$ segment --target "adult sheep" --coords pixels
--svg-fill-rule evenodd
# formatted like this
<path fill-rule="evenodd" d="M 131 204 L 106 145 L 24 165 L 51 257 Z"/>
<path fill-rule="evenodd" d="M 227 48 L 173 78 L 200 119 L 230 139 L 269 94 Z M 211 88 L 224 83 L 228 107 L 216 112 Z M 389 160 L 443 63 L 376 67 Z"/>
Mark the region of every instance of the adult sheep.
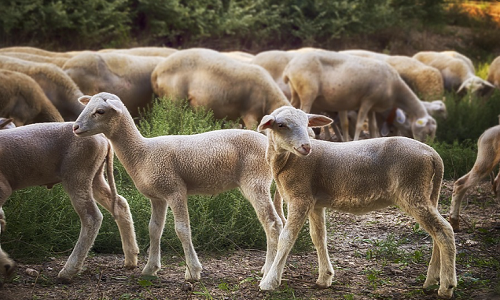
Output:
<path fill-rule="evenodd" d="M 193 48 L 176 52 L 159 64 L 152 73 L 151 80 L 155 94 L 161 97 L 166 96 L 175 99 L 187 99 L 192 107 L 205 107 L 213 111 L 215 118 L 233 120 L 241 119 L 247 128 L 255 128 L 262 117 L 278 107 L 290 104 L 278 86 L 264 69 L 258 66 L 238 61 L 230 58 L 225 55 L 213 50 L 198 48 Z"/>
<path fill-rule="evenodd" d="M 448 222 L 442 217 L 437 209 L 444 168 L 442 159 L 432 147 L 412 139 L 398 137 L 371 139 L 346 143 L 334 143 L 309 139 L 307 127 L 322 126 L 329 124 L 332 120 L 323 116 L 307 114 L 301 110 L 291 107 L 283 107 L 262 118 L 258 131 L 267 130 L 268 146 L 265 157 L 271 168 L 279 193 L 288 202 L 288 218 L 278 241 L 278 251 L 270 270 L 262 279 L 259 286 L 263 290 L 273 290 L 279 286 L 287 257 L 306 219 L 309 218 L 311 238 L 317 251 L 319 268 L 317 286 L 325 288 L 331 285 L 334 272 L 328 255 L 325 219 L 326 208 L 357 214 L 361 214 L 392 205 L 396 205 L 414 218 L 433 238 L 433 248 L 426 279 L 423 288 L 430 288 L 439 283 L 438 295 L 450 299 L 457 284 L 455 265 L 455 242 L 452 228 Z"/>
<path fill-rule="evenodd" d="M 167 57 L 176 52 L 177 52 L 177 49 L 166 47 L 133 47 L 135 48 L 113 49 L 115 48 L 102 49 L 97 52 L 104 53 L 113 53 L 133 55 L 142 56 L 154 56 Z"/>
<path fill-rule="evenodd" d="M 258 53 L 251 61 L 252 64 L 258 65 L 265 69 L 271 76 L 285 95 L 290 101 L 291 97 L 291 91 L 289 85 L 283 81 L 283 72 L 286 66 L 289 62 L 295 55 L 294 53 L 288 51 L 276 50 L 271 50 Z M 296 105 L 292 103 L 292 105 Z"/>
<path fill-rule="evenodd" d="M 266 261 L 262 269 L 264 275 L 269 270 L 277 250 L 277 241 L 283 225 L 271 201 L 270 192 L 272 175 L 264 158 L 266 140 L 263 135 L 251 130 L 232 129 L 220 130 L 199 134 L 183 136 L 179 135 L 144 138 L 137 129 L 127 109 L 117 96 L 109 93 L 100 93 L 93 96 L 85 96 L 79 99 L 86 106 L 74 125 L 74 133 L 79 136 L 86 136 L 102 133 L 109 139 L 117 156 L 139 191 L 151 200 L 152 211 L 149 225 L 150 245 L 148 262 L 142 272 L 145 275 L 155 275 L 161 267 L 160 239 L 164 228 L 167 209 L 169 206 L 174 214 L 175 230 L 182 244 L 186 259 L 185 280 L 200 280 L 202 268 L 192 243 L 187 202 L 189 194 L 204 194 L 213 195 L 238 187 L 253 206 L 267 236 L 267 248 Z"/>
<path fill-rule="evenodd" d="M 444 86 L 446 90 L 461 93 L 468 91 L 471 93 L 481 95 L 487 94 L 494 86 L 487 81 L 475 75 L 475 71 L 468 62 L 461 58 L 454 57 L 444 53 L 429 51 L 423 51 L 415 54 L 413 57 L 425 64 L 436 68 L 440 71 L 443 78 Z"/>
<path fill-rule="evenodd" d="M 119 96 L 130 111 L 133 117 L 139 117 L 141 110 L 146 108 L 152 102 L 153 96 L 153 90 L 151 86 L 151 73 L 158 63 L 164 60 L 164 57 L 156 56 L 142 56 L 114 53 L 101 53 L 85 52 L 77 55 L 67 61 L 63 67 L 63 69 L 76 84 L 84 94 L 94 94 L 106 91 L 113 93 Z"/>
<path fill-rule="evenodd" d="M 423 104 L 391 66 L 382 61 L 343 54 L 332 51 L 313 51 L 296 55 L 288 64 L 284 71 L 284 81 L 289 83 L 292 93 L 292 103 L 300 103 L 300 109 L 306 112 L 339 112 L 344 141 L 349 140 L 347 111 L 358 110 L 358 115 L 354 140 L 359 138 L 364 123 L 370 113 L 384 111 L 397 107 L 408 113 L 414 138 L 420 141 L 425 141 L 428 137 L 433 138 L 437 127 L 436 121 L 427 112 Z M 375 136 L 377 127 L 372 117 L 369 125 L 371 136 Z"/>
<path fill-rule="evenodd" d="M 83 94 L 70 77 L 60 68 L 50 63 L 40 63 L 18 59 L 13 57 L 3 56 L 0 52 L 0 69 L 5 69 L 26 74 L 35 80 L 42 89 L 47 97 L 57 109 L 65 121 L 75 121 L 84 107 L 76 100 L 83 95 Z"/>
<path fill-rule="evenodd" d="M 1 69 L 0 70 L 0 102 L 0 117 L 12 118 L 16 126 L 42 122 L 63 122 L 64 120 L 58 111 L 44 93 L 40 86 L 30 77 L 22 73 Z"/>
<path fill-rule="evenodd" d="M 9 129 L 14 128 L 16 127 L 14 123 L 13 124 L 13 119 L 9 118 L 6 118 L 0 117 L 0 129 Z"/>
<path fill-rule="evenodd" d="M 492 62 L 489 67 L 488 75 L 487 78 L 488 82 L 489 82 L 498 88 L 500 88 L 500 56 L 497 56 Z"/>
<path fill-rule="evenodd" d="M 118 226 L 120 232 L 125 259 L 125 267 L 137 267 L 137 260 L 139 249 L 136 242 L 132 218 L 127 201 L 116 192 L 113 174 L 113 153 L 110 144 L 103 135 L 81 138 L 74 136 L 72 128 L 74 123 L 66 122 L 58 123 L 42 123 L 23 126 L 7 130 L 0 130 L 0 233 L 5 231 L 6 218 L 2 207 L 8 198 L 14 191 L 33 186 L 44 186 L 51 187 L 58 182 L 62 184 L 80 218 L 81 226 L 80 236 L 72 252 L 64 266 L 58 275 L 58 279 L 63 282 L 68 282 L 81 270 L 86 256 L 98 233 L 103 217 L 95 202 L 96 201 L 112 214 Z M 0 273 L 7 277 L 14 271 L 15 263 L 0 248 Z M 109 184 L 105 181 L 104 172 L 105 169 Z"/>
<path fill-rule="evenodd" d="M 0 48 L 0 52 L 16 52 L 34 54 L 42 56 L 55 57 L 62 57 L 69 58 L 73 56 L 74 54 L 70 52 L 60 52 L 50 51 L 35 47 L 23 46 L 15 46 L 13 47 L 8 47 Z"/>
<path fill-rule="evenodd" d="M 19 59 L 40 63 L 50 63 L 55 65 L 61 68 L 64 64 L 69 58 L 63 57 L 54 57 L 42 56 L 40 55 L 21 52 L 0 52 L 0 55 L 5 56 L 7 56 Z"/>
<path fill-rule="evenodd" d="M 418 96 L 427 101 L 436 99 L 438 97 L 442 97 L 444 93 L 444 86 L 443 79 L 439 70 L 433 67 L 427 65 L 411 57 L 399 55 L 390 55 L 364 50 L 347 50 L 338 52 L 340 53 L 365 57 L 384 61 L 396 69 L 401 77 Z"/>
<path fill-rule="evenodd" d="M 471 170 L 466 174 L 454 182 L 452 200 L 450 208 L 450 222 L 455 231 L 459 231 L 459 221 L 460 205 L 468 190 L 472 187 L 476 186 L 482 179 L 491 174 L 495 168 L 500 162 L 500 125 L 498 125 L 485 130 L 484 132 L 479 138 L 477 142 L 477 148 L 478 150 L 476 160 Z M 498 188 L 500 183 L 498 175 L 493 182 L 493 191 L 496 193 L 497 203 L 500 199 L 500 195 L 498 192 Z"/>

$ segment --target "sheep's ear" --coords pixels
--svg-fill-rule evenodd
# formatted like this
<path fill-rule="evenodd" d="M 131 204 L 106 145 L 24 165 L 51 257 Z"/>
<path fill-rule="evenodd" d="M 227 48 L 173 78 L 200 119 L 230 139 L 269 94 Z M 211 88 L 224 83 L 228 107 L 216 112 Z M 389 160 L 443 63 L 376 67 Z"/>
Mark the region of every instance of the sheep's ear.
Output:
<path fill-rule="evenodd" d="M 396 122 L 398 122 L 400 124 L 404 124 L 404 123 L 406 120 L 406 116 L 404 112 L 400 109 L 398 109 L 400 108 L 396 109 Z"/>
<path fill-rule="evenodd" d="M 416 125 L 420 127 L 424 127 L 427 124 L 428 120 L 427 118 L 421 118 L 416 121 Z"/>
<path fill-rule="evenodd" d="M 106 99 L 106 103 L 108 103 L 110 107 L 117 111 L 122 111 L 122 108 L 121 101 L 112 99 Z"/>
<path fill-rule="evenodd" d="M 90 100 L 93 97 L 86 95 L 79 97 L 78 100 L 81 104 L 86 105 L 87 105 Z"/>
<path fill-rule="evenodd" d="M 275 119 L 274 117 L 270 115 L 267 115 L 263 117 L 257 129 L 260 132 L 265 131 L 263 130 L 267 129 L 271 128 L 275 121 Z"/>
<path fill-rule="evenodd" d="M 308 127 L 322 127 L 330 124 L 334 121 L 333 120 L 325 116 L 321 115 L 311 114 L 307 114 L 309 120 Z"/>
<path fill-rule="evenodd" d="M 13 119 L 9 118 L 5 118 L 5 119 L 0 120 L 0 128 L 2 128 L 13 122 Z"/>

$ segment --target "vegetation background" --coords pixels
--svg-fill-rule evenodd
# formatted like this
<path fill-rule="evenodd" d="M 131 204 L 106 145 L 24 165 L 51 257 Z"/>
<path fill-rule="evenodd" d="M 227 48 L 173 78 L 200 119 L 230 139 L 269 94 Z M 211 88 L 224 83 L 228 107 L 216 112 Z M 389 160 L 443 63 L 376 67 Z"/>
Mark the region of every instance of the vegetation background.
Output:
<path fill-rule="evenodd" d="M 0 47 L 27 45 L 55 51 L 88 50 L 142 46 L 166 46 L 176 48 L 205 47 L 223 51 L 240 50 L 255 54 L 264 50 L 297 48 L 309 46 L 335 50 L 361 48 L 393 54 L 411 55 L 420 50 L 455 50 L 467 55 L 474 61 L 479 76 L 485 78 L 491 61 L 500 54 L 500 5 L 498 1 L 390 0 L 279 0 L 64 0 L 0 0 Z M 31 188 L 16 192 L 4 206 L 10 230 L 2 235 L 2 247 L 16 259 L 39 260 L 51 256 L 69 254 L 78 235 L 80 223 L 66 195 L 59 185 L 50 190 L 43 188 Z M 221 252 L 242 248 L 265 249 L 265 236 L 252 208 L 237 190 L 212 197 L 198 196 L 190 198 L 190 213 L 195 247 L 200 251 Z M 497 90 L 487 101 L 468 95 L 463 99 L 450 92 L 445 96 L 449 117 L 445 120 L 439 119 L 437 137 L 433 145 L 445 160 L 446 178 L 454 180 L 469 171 L 475 161 L 477 139 L 484 130 L 499 123 L 500 94 Z M 210 112 L 201 111 L 193 112 L 184 105 L 160 99 L 139 125 L 141 132 L 147 136 L 166 134 L 192 134 L 221 128 L 230 125 L 214 120 Z M 115 169 L 118 191 L 129 201 L 135 222 L 141 250 L 146 251 L 149 242 L 148 227 L 150 208 L 148 200 L 138 192 L 117 160 Z M 122 253 L 117 227 L 107 213 L 93 249 L 94 253 Z M 170 213 L 162 242 L 162 250 L 182 256 L 182 249 L 173 229 L 173 221 Z M 311 248 L 306 227 L 295 247 L 298 251 Z"/>

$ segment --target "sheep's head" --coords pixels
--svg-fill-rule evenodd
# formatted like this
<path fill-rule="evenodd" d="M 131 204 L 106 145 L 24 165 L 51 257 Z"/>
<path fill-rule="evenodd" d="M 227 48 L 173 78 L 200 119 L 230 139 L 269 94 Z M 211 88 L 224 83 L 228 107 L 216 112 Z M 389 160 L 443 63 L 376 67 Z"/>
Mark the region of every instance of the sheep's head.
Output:
<path fill-rule="evenodd" d="M 461 84 L 457 91 L 457 94 L 463 94 L 467 92 L 467 91 L 471 93 L 472 94 L 476 94 L 480 96 L 483 95 L 488 94 L 491 90 L 495 88 L 495 86 L 489 82 L 477 76 L 471 76 Z"/>
<path fill-rule="evenodd" d="M 259 132 L 268 129 L 269 142 L 273 144 L 271 145 L 278 153 L 287 151 L 295 154 L 299 156 L 305 156 L 309 155 L 311 151 L 311 147 L 308 127 L 319 127 L 329 125 L 333 120 L 329 118 L 321 115 L 308 114 L 298 109 L 289 106 L 285 106 L 277 109 L 269 115 L 264 116 L 258 128 Z"/>
<path fill-rule="evenodd" d="M 413 138 L 417 140 L 422 142 L 431 141 L 434 139 L 437 128 L 437 123 L 434 118 L 430 117 L 432 116 L 426 116 L 428 117 L 423 117 L 418 119 L 414 122 L 412 124 L 412 128 Z"/>
<path fill-rule="evenodd" d="M 83 96 L 78 99 L 78 101 L 86 106 L 73 125 L 73 131 L 76 136 L 88 136 L 100 133 L 110 134 L 115 127 L 118 127 L 113 125 L 116 121 L 116 116 L 126 110 L 124 105 L 119 98 L 119 97 L 113 94 L 103 92 L 92 96 Z"/>

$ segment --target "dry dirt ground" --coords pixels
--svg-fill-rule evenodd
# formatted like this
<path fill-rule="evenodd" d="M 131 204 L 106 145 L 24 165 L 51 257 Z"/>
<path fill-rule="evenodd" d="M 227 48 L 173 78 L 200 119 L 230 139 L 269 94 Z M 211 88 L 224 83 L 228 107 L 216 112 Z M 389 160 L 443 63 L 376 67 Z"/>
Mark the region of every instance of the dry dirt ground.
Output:
<path fill-rule="evenodd" d="M 328 211 L 329 241 L 329 250 L 335 273 L 333 285 L 327 289 L 315 289 L 314 284 L 316 279 L 317 261 L 315 251 L 311 250 L 306 253 L 294 253 L 288 259 L 282 284 L 278 290 L 273 292 L 259 291 L 258 285 L 260 278 L 259 271 L 264 262 L 265 251 L 243 249 L 230 253 L 217 255 L 200 253 L 200 260 L 204 267 L 201 281 L 193 284 L 184 282 L 184 266 L 182 255 L 164 252 L 163 266 L 157 278 L 141 278 L 140 272 L 146 261 L 145 253 L 140 256 L 140 266 L 132 271 L 121 268 L 123 255 L 91 255 L 86 261 L 84 270 L 69 284 L 58 284 L 55 279 L 67 257 L 54 258 L 37 265 L 25 264 L 20 260 L 16 276 L 4 284 L 0 291 L 0 300 L 43 299 L 437 299 L 436 291 L 426 294 L 421 290 L 430 256 L 431 238 L 410 218 L 393 207 L 385 210 L 359 216 Z M 462 231 L 456 233 L 458 288 L 455 293 L 455 299 L 500 299 L 500 208 L 494 202 L 489 183 L 485 182 L 469 193 L 462 211 Z M 444 216 L 448 211 L 453 182 L 444 182 L 439 209 Z M 38 274 L 28 274 L 30 269 L 36 270 Z"/>

